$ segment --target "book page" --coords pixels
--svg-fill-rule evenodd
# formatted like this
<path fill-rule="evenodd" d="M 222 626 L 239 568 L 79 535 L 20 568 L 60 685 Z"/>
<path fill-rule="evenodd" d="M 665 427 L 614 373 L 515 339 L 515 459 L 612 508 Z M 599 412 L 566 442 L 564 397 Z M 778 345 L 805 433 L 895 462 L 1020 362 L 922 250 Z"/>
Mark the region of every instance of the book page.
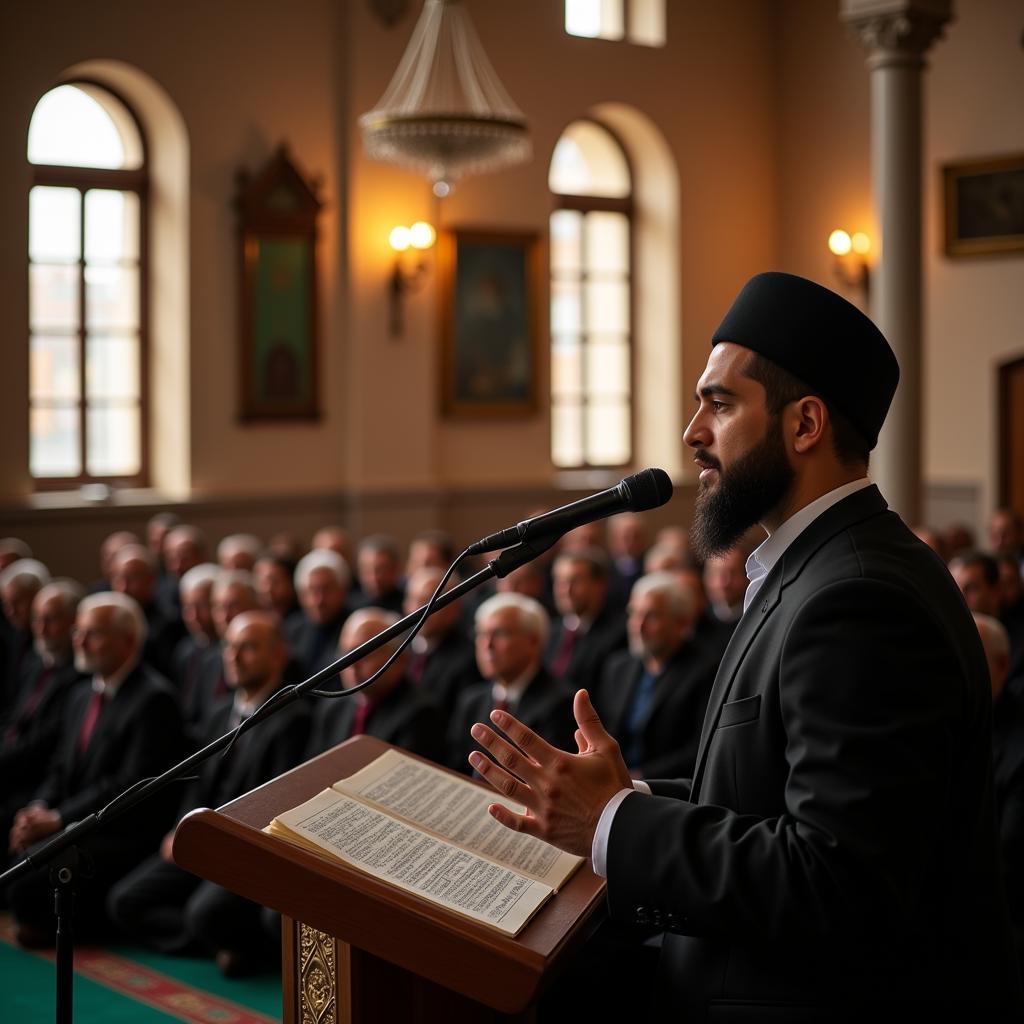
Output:
<path fill-rule="evenodd" d="M 295 839 L 304 847 L 330 852 L 343 861 L 389 883 L 511 935 L 517 934 L 553 891 L 549 887 L 431 836 L 374 808 L 331 790 L 326 790 L 313 799 L 275 818 L 267 830 L 272 834 Z"/>
<path fill-rule="evenodd" d="M 490 816 L 486 808 L 492 803 L 502 803 L 520 814 L 525 810 L 522 806 L 474 783 L 409 757 L 396 750 L 389 750 L 357 773 L 334 784 L 334 789 L 372 803 L 448 841 L 558 889 L 582 861 L 580 857 L 566 853 L 534 837 L 508 829 Z"/>

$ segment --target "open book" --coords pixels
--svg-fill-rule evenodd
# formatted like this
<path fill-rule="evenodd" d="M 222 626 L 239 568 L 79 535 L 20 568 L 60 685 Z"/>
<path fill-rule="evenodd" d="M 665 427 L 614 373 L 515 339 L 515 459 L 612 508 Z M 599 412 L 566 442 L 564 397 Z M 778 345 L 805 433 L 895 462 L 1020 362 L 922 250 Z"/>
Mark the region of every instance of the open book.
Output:
<path fill-rule="evenodd" d="M 342 779 L 304 804 L 276 817 L 264 831 L 316 852 L 331 854 L 347 864 L 445 908 L 512 935 L 517 935 L 537 910 L 574 872 L 583 860 L 530 836 L 509 830 L 489 816 L 487 806 L 498 801 L 522 814 L 524 808 L 474 783 L 391 749 L 352 776 Z"/>

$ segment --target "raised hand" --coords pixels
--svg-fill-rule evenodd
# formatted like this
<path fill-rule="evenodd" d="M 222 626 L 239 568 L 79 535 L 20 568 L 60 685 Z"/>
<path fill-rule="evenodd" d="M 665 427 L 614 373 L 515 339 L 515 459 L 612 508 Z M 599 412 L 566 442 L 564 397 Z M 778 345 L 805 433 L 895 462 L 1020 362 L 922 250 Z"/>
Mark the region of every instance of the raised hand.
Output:
<path fill-rule="evenodd" d="M 579 754 L 572 754 L 555 748 L 507 712 L 493 711 L 490 720 L 512 740 L 511 744 L 487 726 L 478 723 L 470 730 L 475 740 L 493 756 L 493 761 L 476 750 L 468 757 L 472 766 L 496 791 L 528 808 L 525 814 L 517 814 L 501 804 L 492 804 L 488 811 L 497 820 L 513 830 L 531 834 L 569 852 L 589 857 L 594 834 L 604 806 L 619 790 L 632 788 L 632 782 L 615 739 L 605 730 L 584 689 L 575 693 L 574 712 L 577 724 L 576 738 Z"/>

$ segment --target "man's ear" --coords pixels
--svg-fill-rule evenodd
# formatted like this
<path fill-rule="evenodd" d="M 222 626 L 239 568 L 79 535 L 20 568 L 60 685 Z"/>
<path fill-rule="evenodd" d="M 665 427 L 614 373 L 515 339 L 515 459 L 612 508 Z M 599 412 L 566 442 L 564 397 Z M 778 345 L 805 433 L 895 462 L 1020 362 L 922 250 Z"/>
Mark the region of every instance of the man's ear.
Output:
<path fill-rule="evenodd" d="M 794 450 L 799 454 L 806 454 L 823 442 L 830 423 L 828 408 L 822 399 L 810 394 L 790 404 L 791 416 L 791 437 Z"/>

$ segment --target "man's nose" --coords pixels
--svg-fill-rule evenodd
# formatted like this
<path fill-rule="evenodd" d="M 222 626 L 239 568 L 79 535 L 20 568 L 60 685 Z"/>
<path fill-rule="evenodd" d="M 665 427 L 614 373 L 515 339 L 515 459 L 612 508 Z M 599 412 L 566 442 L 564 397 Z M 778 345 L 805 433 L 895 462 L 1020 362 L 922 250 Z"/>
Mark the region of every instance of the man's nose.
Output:
<path fill-rule="evenodd" d="M 707 447 L 710 437 L 709 432 L 703 421 L 701 411 L 697 411 L 684 431 L 683 436 L 684 443 L 690 447 Z"/>

